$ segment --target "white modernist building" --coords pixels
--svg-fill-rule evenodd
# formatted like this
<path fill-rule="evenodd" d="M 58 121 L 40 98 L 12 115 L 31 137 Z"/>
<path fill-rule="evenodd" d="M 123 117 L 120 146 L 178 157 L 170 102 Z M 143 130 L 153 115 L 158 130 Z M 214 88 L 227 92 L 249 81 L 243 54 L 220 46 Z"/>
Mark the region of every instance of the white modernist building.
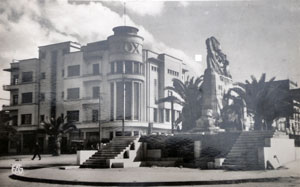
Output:
<path fill-rule="evenodd" d="M 46 151 L 50 143 L 49 137 L 43 131 L 43 122 L 46 118 L 62 116 L 67 116 L 68 120 L 74 120 L 81 133 L 77 132 L 64 137 L 62 151 L 70 140 L 79 139 L 90 141 L 98 141 L 100 136 L 103 139 L 111 139 L 115 136 L 121 135 L 124 129 L 125 136 L 141 133 L 147 133 L 150 129 L 154 132 L 171 132 L 171 108 L 170 103 L 157 104 L 156 101 L 173 93 L 163 88 L 172 85 L 172 79 L 176 78 L 185 81 L 186 68 L 182 60 L 166 54 L 160 54 L 143 48 L 143 38 L 139 36 L 137 27 L 122 26 L 113 28 L 114 34 L 108 37 L 107 40 L 90 43 L 84 46 L 73 42 L 66 42 L 48 45 L 39 47 L 39 58 L 14 61 L 9 69 L 4 69 L 11 72 L 11 85 L 4 85 L 4 90 L 10 91 L 10 105 L 4 106 L 3 110 L 10 111 L 10 115 L 13 119 L 10 124 L 16 127 L 20 135 L 20 142 L 11 142 L 9 146 L 10 151 L 29 152 L 36 138 Z M 179 115 L 181 106 L 175 105 L 175 120 Z"/>

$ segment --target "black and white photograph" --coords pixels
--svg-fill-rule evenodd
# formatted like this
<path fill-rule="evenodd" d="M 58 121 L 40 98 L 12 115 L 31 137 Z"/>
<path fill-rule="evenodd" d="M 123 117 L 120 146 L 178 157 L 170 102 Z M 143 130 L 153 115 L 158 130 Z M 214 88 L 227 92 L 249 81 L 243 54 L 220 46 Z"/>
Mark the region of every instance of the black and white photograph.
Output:
<path fill-rule="evenodd" d="M 184 0 L 178 1 L 136 0 L 0 0 L 0 187 L 108 186 L 195 186 L 218 187 L 293 187 L 300 186 L 300 0 Z"/>

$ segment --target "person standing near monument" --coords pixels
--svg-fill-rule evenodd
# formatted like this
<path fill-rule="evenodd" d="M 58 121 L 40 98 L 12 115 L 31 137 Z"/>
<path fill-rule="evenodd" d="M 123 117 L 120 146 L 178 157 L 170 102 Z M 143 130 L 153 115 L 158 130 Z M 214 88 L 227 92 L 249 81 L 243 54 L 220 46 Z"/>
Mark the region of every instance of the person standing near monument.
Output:
<path fill-rule="evenodd" d="M 36 141 L 34 148 L 34 154 L 32 160 L 34 160 L 37 155 L 39 158 L 39 160 L 41 160 L 40 151 L 39 143 L 37 142 Z"/>

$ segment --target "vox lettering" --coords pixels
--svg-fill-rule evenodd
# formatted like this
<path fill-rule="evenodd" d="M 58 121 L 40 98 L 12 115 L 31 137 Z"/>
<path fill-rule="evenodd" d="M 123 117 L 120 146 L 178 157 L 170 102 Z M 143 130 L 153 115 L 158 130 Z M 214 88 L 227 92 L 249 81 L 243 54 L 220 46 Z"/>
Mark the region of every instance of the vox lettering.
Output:
<path fill-rule="evenodd" d="M 141 54 L 140 47 L 141 49 L 141 44 L 132 42 L 121 42 L 123 43 L 119 43 L 116 49 L 117 49 L 117 51 L 121 52 L 125 52 L 135 54 Z"/>

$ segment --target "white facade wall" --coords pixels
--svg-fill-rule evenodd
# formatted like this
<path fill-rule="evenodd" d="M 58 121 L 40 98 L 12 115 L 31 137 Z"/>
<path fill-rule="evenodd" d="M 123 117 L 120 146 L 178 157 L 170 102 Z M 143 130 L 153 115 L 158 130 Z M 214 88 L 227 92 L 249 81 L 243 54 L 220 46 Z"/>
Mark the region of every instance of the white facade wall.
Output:
<path fill-rule="evenodd" d="M 114 35 L 110 36 L 106 41 L 92 43 L 78 49 L 74 48 L 72 42 L 67 42 L 38 47 L 40 54 L 39 59 L 21 61 L 11 66 L 19 66 L 19 72 L 33 71 L 33 82 L 31 83 L 17 85 L 19 97 L 19 105 L 15 106 L 8 106 L 4 109 L 11 110 L 11 115 L 18 115 L 18 119 L 19 131 L 33 131 L 41 127 L 41 116 L 45 119 L 54 116 L 53 109 L 53 105 L 55 108 L 55 114 L 56 118 L 61 115 L 66 116 L 68 111 L 79 110 L 79 121 L 76 123 L 78 128 L 82 130 L 83 134 L 83 138 L 87 138 L 89 132 L 99 132 L 99 121 L 92 121 L 92 110 L 99 110 L 99 98 L 93 98 L 93 87 L 100 87 L 100 117 L 102 126 L 101 133 L 102 138 L 110 138 L 122 130 L 122 121 L 116 119 L 116 101 L 118 93 L 116 91 L 116 85 L 123 82 L 130 82 L 132 86 L 132 90 L 127 90 L 124 95 L 132 93 L 131 109 L 132 117 L 125 120 L 125 131 L 133 131 L 146 133 L 148 129 L 148 123 L 154 122 L 153 108 L 157 108 L 157 121 L 153 126 L 155 131 L 167 132 L 171 130 L 171 111 L 169 116 L 170 120 L 166 122 L 166 109 L 171 109 L 169 103 L 156 104 L 157 100 L 167 96 L 168 92 L 163 89 L 167 86 L 172 86 L 172 78 L 182 79 L 183 66 L 181 60 L 175 58 L 164 54 L 160 55 L 148 51 L 143 49 L 143 38 L 134 34 L 125 35 L 119 34 L 117 30 Z M 124 62 L 124 69 L 127 61 L 134 63 L 138 62 L 139 73 L 116 73 L 111 72 L 111 63 L 119 61 Z M 25 105 L 21 104 L 21 93 L 25 92 L 33 92 L 33 103 Z M 30 127 L 21 125 L 21 115 L 30 112 L 32 113 L 32 123 Z M 80 65 L 80 74 L 77 76 L 68 76 L 68 66 Z M 79 88 L 79 99 L 68 99 L 68 89 Z M 93 64 L 99 64 L 99 74 L 93 74 Z M 45 99 L 42 100 L 38 98 L 39 93 L 45 94 Z M 138 100 L 136 93 L 133 85 L 138 85 L 137 89 L 139 96 Z M 163 112 L 163 121 L 160 121 L 160 108 Z M 138 109 L 138 119 L 134 118 L 135 110 Z M 155 58 L 158 62 L 150 62 L 148 58 Z M 180 111 L 181 107 L 175 104 L 175 110 Z M 171 75 L 168 69 L 179 73 Z M 114 85 L 114 93 L 111 92 L 111 85 Z M 9 90 L 12 94 L 16 94 L 16 90 Z M 47 135 L 44 140 L 47 145 Z M 112 99 L 114 99 L 114 106 L 112 106 Z M 175 119 L 178 117 L 178 113 L 176 113 Z M 52 103 L 54 97 L 56 102 Z M 157 70 L 152 70 L 153 66 Z M 13 71 L 11 75 L 13 76 L 15 72 Z M 42 135 L 37 135 L 37 137 L 42 137 Z"/>

